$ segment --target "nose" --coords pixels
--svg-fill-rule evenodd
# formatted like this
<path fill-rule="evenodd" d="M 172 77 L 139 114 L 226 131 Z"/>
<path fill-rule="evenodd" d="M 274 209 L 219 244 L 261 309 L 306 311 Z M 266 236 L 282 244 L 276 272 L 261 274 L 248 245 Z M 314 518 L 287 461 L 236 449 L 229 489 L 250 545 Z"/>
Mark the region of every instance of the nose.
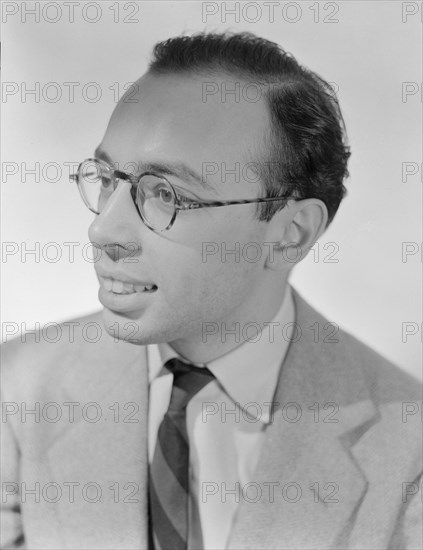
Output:
<path fill-rule="evenodd" d="M 91 224 L 88 231 L 89 238 L 94 247 L 102 250 L 115 262 L 130 256 L 138 256 L 141 252 L 140 234 L 143 230 L 143 223 L 137 211 L 132 199 L 130 191 L 131 187 L 130 183 L 126 181 L 120 180 L 115 190 L 108 200 L 104 208 L 101 213 L 97 215 Z"/>

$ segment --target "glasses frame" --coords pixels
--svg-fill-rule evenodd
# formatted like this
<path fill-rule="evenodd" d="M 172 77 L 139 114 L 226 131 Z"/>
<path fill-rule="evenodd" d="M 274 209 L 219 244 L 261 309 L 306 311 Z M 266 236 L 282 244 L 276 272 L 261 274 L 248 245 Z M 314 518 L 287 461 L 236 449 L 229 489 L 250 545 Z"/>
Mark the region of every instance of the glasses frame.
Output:
<path fill-rule="evenodd" d="M 79 164 L 76 174 L 70 174 L 70 182 L 76 182 L 79 191 L 84 203 L 90 211 L 97 215 L 101 213 L 92 208 L 86 199 L 82 190 L 78 175 L 82 164 L 89 162 L 93 162 L 101 168 L 103 164 L 111 175 L 114 188 L 113 193 L 117 186 L 117 180 L 123 180 L 131 183 L 131 196 L 138 213 L 141 219 L 146 226 L 154 232 L 159 233 L 170 229 L 173 225 L 179 211 L 186 211 L 204 208 L 220 207 L 234 205 L 258 203 L 293 200 L 299 200 L 299 198 L 288 194 L 285 194 L 278 197 L 270 197 L 251 199 L 246 199 L 219 201 L 197 201 L 193 199 L 188 203 L 180 200 L 171 182 L 165 177 L 154 172 L 148 171 L 144 172 L 137 176 L 113 169 L 109 164 L 102 160 L 91 158 L 87 158 Z M 174 200 L 174 212 L 171 220 L 167 226 L 161 230 L 154 228 L 143 215 L 138 203 L 139 187 L 139 183 L 142 177 L 147 175 L 152 175 L 164 181 L 170 188 L 172 192 Z"/>

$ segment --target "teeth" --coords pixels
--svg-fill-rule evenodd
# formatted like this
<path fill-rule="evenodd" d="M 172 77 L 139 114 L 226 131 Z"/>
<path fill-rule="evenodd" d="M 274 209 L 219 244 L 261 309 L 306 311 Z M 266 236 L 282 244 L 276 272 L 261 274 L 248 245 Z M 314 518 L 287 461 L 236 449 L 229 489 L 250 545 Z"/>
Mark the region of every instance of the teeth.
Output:
<path fill-rule="evenodd" d="M 154 285 L 135 285 L 121 281 L 108 278 L 101 277 L 103 283 L 106 290 L 111 291 L 117 294 L 132 294 L 130 293 L 149 291 L 153 289 Z"/>
<path fill-rule="evenodd" d="M 112 289 L 113 283 L 111 279 L 107 279 L 103 278 L 104 285 L 106 289 L 106 290 L 111 291 Z"/>
<path fill-rule="evenodd" d="M 123 282 L 121 281 L 117 281 L 113 280 L 112 287 L 112 291 L 116 293 L 122 293 L 123 289 Z"/>

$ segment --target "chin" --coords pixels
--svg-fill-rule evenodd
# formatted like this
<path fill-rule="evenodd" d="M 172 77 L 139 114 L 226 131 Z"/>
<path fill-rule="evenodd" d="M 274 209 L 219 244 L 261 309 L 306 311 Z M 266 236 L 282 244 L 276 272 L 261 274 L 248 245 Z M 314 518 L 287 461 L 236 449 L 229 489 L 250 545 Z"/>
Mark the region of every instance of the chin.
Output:
<path fill-rule="evenodd" d="M 106 332 L 116 340 L 121 340 L 133 344 L 144 345 L 149 342 L 145 342 L 145 335 L 138 315 L 116 312 L 104 307 L 102 313 L 102 319 Z"/>
<path fill-rule="evenodd" d="M 102 319 L 106 332 L 116 340 L 120 340 L 126 342 L 137 345 L 145 345 L 165 342 L 169 341 L 168 336 L 163 330 L 163 323 L 160 323 L 160 329 L 154 330 L 155 323 L 144 319 L 141 320 L 142 314 L 136 312 L 128 313 L 115 312 L 105 307 L 102 313 Z"/>

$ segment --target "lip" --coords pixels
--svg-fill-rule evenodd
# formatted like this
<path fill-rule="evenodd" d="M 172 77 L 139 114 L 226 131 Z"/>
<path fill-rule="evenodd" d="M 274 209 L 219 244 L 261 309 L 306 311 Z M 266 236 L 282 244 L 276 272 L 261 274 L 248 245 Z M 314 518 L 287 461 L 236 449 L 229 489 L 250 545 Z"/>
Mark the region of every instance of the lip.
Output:
<path fill-rule="evenodd" d="M 112 288 L 115 285 L 110 282 L 111 288 L 107 282 L 106 284 L 106 279 L 99 275 L 98 278 L 100 285 L 100 287 L 115 294 L 130 294 L 137 293 L 152 292 L 153 290 L 157 290 L 157 285 L 148 285 L 153 287 L 149 289 L 143 288 L 147 286 L 147 285 L 139 284 L 134 285 L 126 283 L 123 281 L 117 281 L 113 279 L 113 281 L 119 282 L 124 284 L 123 285 L 120 292 Z M 112 281 L 112 278 L 107 278 L 107 281 Z M 128 287 L 129 286 L 132 288 L 125 288 Z"/>
<path fill-rule="evenodd" d="M 101 304 L 106 308 L 112 311 L 120 313 L 127 313 L 139 310 L 143 310 L 151 299 L 153 294 L 157 291 L 157 284 L 150 282 L 147 279 L 141 280 L 130 276 L 117 269 L 105 269 L 96 264 L 95 269 L 99 282 L 100 286 L 98 294 L 98 298 Z M 115 293 L 106 289 L 103 282 L 102 278 L 112 279 L 137 286 L 141 286 L 156 285 L 155 289 L 148 291 L 139 291 L 128 294 L 121 294 Z"/>
<path fill-rule="evenodd" d="M 133 278 L 128 275 L 118 271 L 107 271 L 97 266 L 96 268 L 96 272 L 98 276 L 108 279 L 113 279 L 117 281 L 121 281 L 127 283 L 134 285 L 145 286 L 156 284 L 152 282 L 148 282 Z"/>
<path fill-rule="evenodd" d="M 105 288 L 101 286 L 98 295 L 99 300 L 104 307 L 113 311 L 122 313 L 142 309 L 144 309 L 151 297 L 157 290 L 157 289 L 149 291 L 137 292 L 130 294 L 116 294 L 111 291 L 106 290 Z"/>

